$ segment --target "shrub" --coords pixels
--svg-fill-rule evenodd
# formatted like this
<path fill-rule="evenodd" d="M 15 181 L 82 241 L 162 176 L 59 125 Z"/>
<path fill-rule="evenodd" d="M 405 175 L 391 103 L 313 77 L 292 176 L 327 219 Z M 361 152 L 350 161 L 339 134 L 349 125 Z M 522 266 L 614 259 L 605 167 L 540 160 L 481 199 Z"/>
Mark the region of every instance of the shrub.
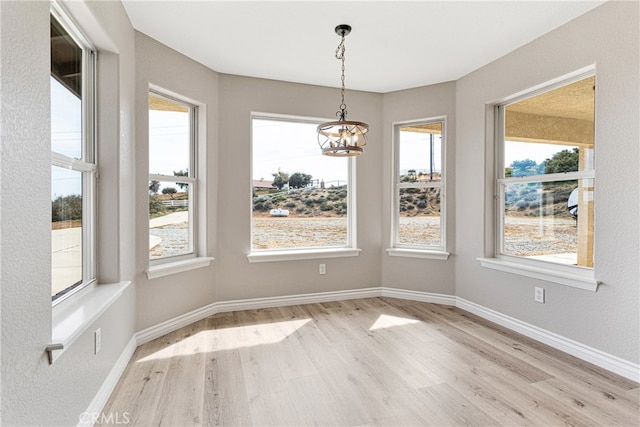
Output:
<path fill-rule="evenodd" d="M 539 196 L 536 191 L 531 193 L 527 193 L 529 194 L 525 195 L 524 200 L 528 201 L 529 202 L 537 201 L 539 198 Z"/>
<path fill-rule="evenodd" d="M 58 196 L 52 203 L 52 220 L 53 222 L 69 220 L 75 220 L 82 219 L 82 196 L 78 195 L 70 195 L 66 196 Z M 150 198 L 154 196 L 150 196 Z"/>
<path fill-rule="evenodd" d="M 159 216 L 167 211 L 166 210 L 166 209 L 162 202 L 156 196 L 152 195 L 150 196 L 149 197 L 149 212 L 151 216 Z"/>

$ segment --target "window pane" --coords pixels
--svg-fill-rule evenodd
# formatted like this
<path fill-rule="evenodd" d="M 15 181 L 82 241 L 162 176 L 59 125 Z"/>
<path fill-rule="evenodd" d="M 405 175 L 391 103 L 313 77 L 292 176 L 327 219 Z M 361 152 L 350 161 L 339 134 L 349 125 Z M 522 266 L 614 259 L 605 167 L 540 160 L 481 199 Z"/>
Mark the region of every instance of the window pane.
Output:
<path fill-rule="evenodd" d="M 82 173 L 58 167 L 52 166 L 52 297 L 60 294 L 68 288 L 82 282 L 83 276 L 82 266 L 83 252 L 83 231 L 82 218 L 83 214 L 82 191 Z"/>
<path fill-rule="evenodd" d="M 594 89 L 595 77 L 588 78 L 523 100 L 505 107 L 505 126 L 504 169 L 505 177 L 512 177 L 590 170 L 594 170 L 594 108 L 595 94 Z"/>
<path fill-rule="evenodd" d="M 348 246 L 348 159 L 323 156 L 317 142 L 316 123 L 289 122 L 280 120 L 253 119 L 253 192 L 252 249 L 280 249 Z"/>
<path fill-rule="evenodd" d="M 193 245 L 191 241 L 190 206 L 190 184 L 177 182 L 165 182 L 149 181 L 149 248 L 151 260 L 167 257 L 189 254 L 193 252 Z"/>
<path fill-rule="evenodd" d="M 400 188 L 399 195 L 399 212 L 398 243 L 405 245 L 441 246 L 440 188 Z"/>
<path fill-rule="evenodd" d="M 399 166 L 398 170 L 400 182 L 428 182 L 441 181 L 442 166 L 441 163 L 441 144 L 442 122 L 408 126 L 400 128 L 399 143 Z"/>
<path fill-rule="evenodd" d="M 83 49 L 78 46 L 64 29 L 55 19 L 51 16 L 51 77 L 50 81 L 51 89 L 51 141 L 52 151 L 74 158 L 81 159 L 83 154 L 82 145 L 82 62 Z"/>
<path fill-rule="evenodd" d="M 589 267 L 593 267 L 593 218 L 594 192 L 593 179 L 562 181 L 543 183 L 511 183 L 504 186 L 505 197 L 504 218 L 504 243 L 503 254 L 524 257 L 557 263 Z"/>
<path fill-rule="evenodd" d="M 192 133 L 190 107 L 155 95 L 149 94 L 149 174 L 155 174 L 173 176 L 184 176 L 189 173 L 191 158 Z"/>

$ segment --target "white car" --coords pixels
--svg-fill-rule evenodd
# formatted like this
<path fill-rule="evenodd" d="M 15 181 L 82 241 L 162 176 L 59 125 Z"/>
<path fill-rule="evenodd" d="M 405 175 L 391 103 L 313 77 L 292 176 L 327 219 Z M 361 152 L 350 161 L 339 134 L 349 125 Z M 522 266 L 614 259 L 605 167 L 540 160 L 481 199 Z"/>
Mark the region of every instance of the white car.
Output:
<path fill-rule="evenodd" d="M 270 215 L 276 217 L 286 217 L 289 215 L 289 211 L 285 209 L 281 209 L 277 208 L 275 209 L 271 209 L 270 211 Z"/>

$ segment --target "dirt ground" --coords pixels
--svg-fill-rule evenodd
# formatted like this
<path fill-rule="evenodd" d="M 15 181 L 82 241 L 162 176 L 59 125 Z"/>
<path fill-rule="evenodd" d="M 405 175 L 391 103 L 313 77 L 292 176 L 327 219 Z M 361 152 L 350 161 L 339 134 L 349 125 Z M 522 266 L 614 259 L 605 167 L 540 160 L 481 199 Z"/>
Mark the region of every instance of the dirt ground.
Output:
<path fill-rule="evenodd" d="M 347 219 L 343 217 L 325 217 L 309 218 L 253 216 L 253 249 L 268 249 L 281 247 L 296 248 L 345 245 L 347 241 Z M 572 218 L 557 218 L 515 217 L 506 217 L 505 230 L 505 254 L 521 256 L 546 255 L 562 253 L 575 253 L 577 249 L 577 228 Z M 437 245 L 439 241 L 438 217 L 402 217 L 399 229 L 400 241 L 409 244 L 430 244 Z"/>

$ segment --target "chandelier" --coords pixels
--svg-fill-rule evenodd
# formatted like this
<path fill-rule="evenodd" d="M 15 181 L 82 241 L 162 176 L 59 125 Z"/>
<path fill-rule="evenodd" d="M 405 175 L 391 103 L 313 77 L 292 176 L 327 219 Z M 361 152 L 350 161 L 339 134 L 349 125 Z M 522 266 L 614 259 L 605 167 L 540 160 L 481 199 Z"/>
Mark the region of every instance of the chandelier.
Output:
<path fill-rule="evenodd" d="M 341 37 L 341 41 L 335 52 L 336 59 L 341 60 L 341 103 L 337 112 L 338 120 L 320 124 L 317 128 L 318 138 L 318 142 L 324 155 L 340 157 L 351 156 L 359 156 L 363 151 L 363 146 L 366 145 L 366 134 L 369 129 L 369 125 L 363 122 L 347 120 L 347 107 L 345 101 L 345 38 L 351 31 L 351 26 L 343 24 L 337 26 L 335 29 L 336 34 Z"/>

